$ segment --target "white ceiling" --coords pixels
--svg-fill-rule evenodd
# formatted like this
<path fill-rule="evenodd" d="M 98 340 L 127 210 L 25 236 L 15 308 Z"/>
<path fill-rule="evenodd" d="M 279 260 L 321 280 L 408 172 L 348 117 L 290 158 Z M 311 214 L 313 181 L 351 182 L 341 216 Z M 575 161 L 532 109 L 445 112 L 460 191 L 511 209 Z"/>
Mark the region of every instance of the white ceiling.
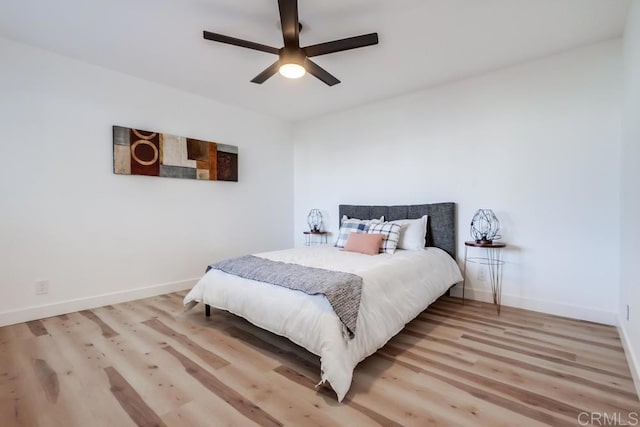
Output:
<path fill-rule="evenodd" d="M 304 27 L 300 37 L 302 46 L 377 31 L 380 39 L 380 45 L 313 58 L 316 62 L 343 82 L 331 88 L 309 75 L 299 80 L 288 80 L 276 75 L 260 86 L 249 81 L 278 58 L 274 55 L 208 41 L 201 38 L 203 29 L 278 47 L 282 46 L 276 0 L 0 0 L 0 36 L 37 46 L 91 63 L 231 104 L 291 120 L 298 120 L 336 111 L 540 57 L 575 47 L 620 36 L 623 30 L 629 0 L 299 0 L 299 14 Z"/>

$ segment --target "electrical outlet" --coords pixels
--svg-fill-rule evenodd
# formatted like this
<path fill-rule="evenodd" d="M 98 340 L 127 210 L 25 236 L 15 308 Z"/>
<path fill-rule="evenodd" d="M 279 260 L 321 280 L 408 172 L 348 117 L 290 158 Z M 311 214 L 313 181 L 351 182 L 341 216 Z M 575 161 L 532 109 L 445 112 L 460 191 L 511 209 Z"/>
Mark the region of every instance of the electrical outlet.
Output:
<path fill-rule="evenodd" d="M 487 279 L 487 275 L 486 268 L 480 267 L 477 271 L 477 280 L 481 282 L 485 282 Z"/>
<path fill-rule="evenodd" d="M 35 282 L 35 294 L 37 295 L 41 295 L 48 294 L 49 290 L 49 281 L 47 280 L 40 280 Z"/>

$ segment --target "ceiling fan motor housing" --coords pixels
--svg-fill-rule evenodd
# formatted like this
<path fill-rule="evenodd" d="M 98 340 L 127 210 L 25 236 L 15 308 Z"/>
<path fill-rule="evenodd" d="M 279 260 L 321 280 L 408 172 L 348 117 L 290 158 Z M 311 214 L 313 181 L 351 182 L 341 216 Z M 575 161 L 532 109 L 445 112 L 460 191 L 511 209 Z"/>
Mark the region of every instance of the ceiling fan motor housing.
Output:
<path fill-rule="evenodd" d="M 282 47 L 279 52 L 279 58 L 280 64 L 295 64 L 299 65 L 304 66 L 306 58 L 306 56 L 301 49 Z"/>

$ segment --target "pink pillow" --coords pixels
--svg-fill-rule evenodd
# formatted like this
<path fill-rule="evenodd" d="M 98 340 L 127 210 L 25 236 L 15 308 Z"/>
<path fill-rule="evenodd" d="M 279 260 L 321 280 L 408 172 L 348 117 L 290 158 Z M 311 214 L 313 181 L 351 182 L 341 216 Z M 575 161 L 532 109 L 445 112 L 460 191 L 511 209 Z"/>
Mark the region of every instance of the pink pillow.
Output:
<path fill-rule="evenodd" d="M 356 252 L 370 255 L 374 255 L 378 254 L 384 235 L 382 234 L 364 234 L 352 232 L 350 233 L 344 248 L 345 251 Z"/>

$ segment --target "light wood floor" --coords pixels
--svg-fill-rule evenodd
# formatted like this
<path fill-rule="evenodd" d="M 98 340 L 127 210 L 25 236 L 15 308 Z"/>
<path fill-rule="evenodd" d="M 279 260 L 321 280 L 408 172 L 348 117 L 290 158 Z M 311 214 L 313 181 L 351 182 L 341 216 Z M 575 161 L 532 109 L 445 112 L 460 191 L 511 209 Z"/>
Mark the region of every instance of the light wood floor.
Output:
<path fill-rule="evenodd" d="M 461 306 L 460 300 L 444 296 L 384 347 L 357 367 L 350 392 L 342 404 L 337 403 L 333 392 L 325 388 L 313 389 L 319 378 L 319 358 L 292 344 L 225 312 L 213 310 L 211 319 L 205 319 L 202 306 L 183 314 L 181 300 L 184 292 L 167 295 L 0 328 L 0 425 L 5 426 L 133 426 L 306 425 L 389 426 L 406 425 L 533 426 L 538 425 L 577 426 L 580 412 L 617 414 L 623 421 L 640 407 L 616 330 L 611 327 L 504 307 L 499 318 L 492 305 L 474 302 Z"/>

